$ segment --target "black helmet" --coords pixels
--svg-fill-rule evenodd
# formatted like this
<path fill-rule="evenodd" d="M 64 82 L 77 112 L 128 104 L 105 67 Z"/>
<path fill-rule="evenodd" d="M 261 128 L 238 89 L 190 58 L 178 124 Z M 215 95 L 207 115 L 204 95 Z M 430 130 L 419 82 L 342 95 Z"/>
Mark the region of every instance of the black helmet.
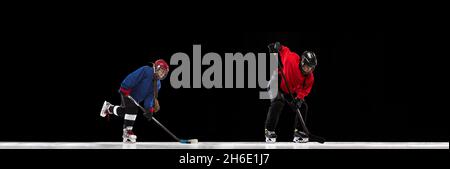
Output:
<path fill-rule="evenodd" d="M 317 59 L 315 53 L 310 51 L 305 51 L 301 56 L 301 61 L 299 65 L 299 67 L 303 75 L 305 75 L 309 74 L 304 71 L 302 67 L 305 65 L 306 65 L 312 68 L 313 70 L 317 65 Z"/>
<path fill-rule="evenodd" d="M 300 66 L 306 65 L 314 69 L 317 65 L 317 59 L 315 53 L 310 51 L 305 51 L 301 56 L 302 59 L 301 62 Z"/>

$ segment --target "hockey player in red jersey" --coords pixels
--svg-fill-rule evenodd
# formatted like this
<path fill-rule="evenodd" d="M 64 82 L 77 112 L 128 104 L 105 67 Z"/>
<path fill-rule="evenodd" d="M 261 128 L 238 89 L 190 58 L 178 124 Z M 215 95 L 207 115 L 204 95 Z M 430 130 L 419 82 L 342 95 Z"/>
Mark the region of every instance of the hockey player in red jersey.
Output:
<path fill-rule="evenodd" d="M 266 142 L 276 142 L 276 135 L 275 130 L 281 113 L 285 104 L 290 104 L 297 103 L 296 107 L 300 108 L 302 105 L 306 96 L 310 93 L 314 83 L 314 76 L 313 72 L 317 64 L 317 59 L 315 53 L 308 51 L 304 51 L 300 57 L 297 53 L 291 51 L 288 47 L 284 46 L 277 42 L 269 45 L 269 49 L 270 53 L 275 53 L 279 54 L 279 64 L 281 64 L 281 69 L 278 69 L 278 83 L 279 89 L 277 95 L 271 100 L 271 104 L 266 118 L 265 127 L 265 132 Z M 302 127 L 297 113 L 296 112 L 295 122 L 294 137 L 293 141 L 297 143 L 304 142 L 308 142 L 308 137 L 305 133 L 301 131 Z M 285 79 L 280 77 L 282 77 L 281 73 L 284 73 Z M 294 98 L 290 97 L 290 92 L 291 92 Z M 286 84 L 285 84 L 287 80 L 288 87 Z M 295 98 L 295 101 L 291 100 Z"/>

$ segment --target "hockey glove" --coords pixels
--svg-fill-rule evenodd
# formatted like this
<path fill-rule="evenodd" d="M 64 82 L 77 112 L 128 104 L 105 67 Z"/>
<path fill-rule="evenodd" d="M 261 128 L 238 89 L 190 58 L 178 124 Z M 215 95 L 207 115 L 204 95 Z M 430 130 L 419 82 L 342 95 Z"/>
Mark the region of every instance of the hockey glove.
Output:
<path fill-rule="evenodd" d="M 294 102 L 295 106 L 300 109 L 302 105 L 304 102 L 304 100 L 299 98 L 296 98 Z"/>
<path fill-rule="evenodd" d="M 268 45 L 269 51 L 271 53 L 277 53 L 281 51 L 281 44 L 278 42 L 274 42 L 276 43 L 272 43 Z"/>
<path fill-rule="evenodd" d="M 145 118 L 146 117 L 148 120 L 152 120 L 153 113 L 154 111 L 152 107 L 151 109 L 143 114 Z"/>

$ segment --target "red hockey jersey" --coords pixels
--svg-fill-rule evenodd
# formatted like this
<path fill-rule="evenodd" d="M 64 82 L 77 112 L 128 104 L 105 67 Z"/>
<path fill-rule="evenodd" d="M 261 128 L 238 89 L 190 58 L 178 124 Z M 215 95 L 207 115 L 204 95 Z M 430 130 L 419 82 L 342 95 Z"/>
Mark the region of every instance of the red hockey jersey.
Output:
<path fill-rule="evenodd" d="M 283 66 L 282 70 L 284 73 L 292 94 L 296 95 L 295 97 L 303 100 L 305 96 L 307 96 L 310 92 L 314 82 L 314 77 L 313 72 L 306 76 L 302 74 L 299 66 L 301 59 L 299 55 L 295 52 L 291 52 L 289 48 L 283 45 L 280 52 L 280 59 Z M 282 76 L 279 71 L 279 78 L 282 78 L 280 86 L 281 90 L 285 93 L 288 93 L 285 82 Z"/>

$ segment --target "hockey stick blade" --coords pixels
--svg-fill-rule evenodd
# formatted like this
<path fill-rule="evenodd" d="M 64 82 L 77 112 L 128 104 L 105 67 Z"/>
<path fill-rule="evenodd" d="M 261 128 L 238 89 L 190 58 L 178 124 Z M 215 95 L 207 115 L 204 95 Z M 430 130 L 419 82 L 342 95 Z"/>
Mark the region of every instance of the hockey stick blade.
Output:
<path fill-rule="evenodd" d="M 190 139 L 188 140 L 182 139 L 181 138 L 180 143 L 185 144 L 197 144 L 198 143 L 198 139 Z"/>

